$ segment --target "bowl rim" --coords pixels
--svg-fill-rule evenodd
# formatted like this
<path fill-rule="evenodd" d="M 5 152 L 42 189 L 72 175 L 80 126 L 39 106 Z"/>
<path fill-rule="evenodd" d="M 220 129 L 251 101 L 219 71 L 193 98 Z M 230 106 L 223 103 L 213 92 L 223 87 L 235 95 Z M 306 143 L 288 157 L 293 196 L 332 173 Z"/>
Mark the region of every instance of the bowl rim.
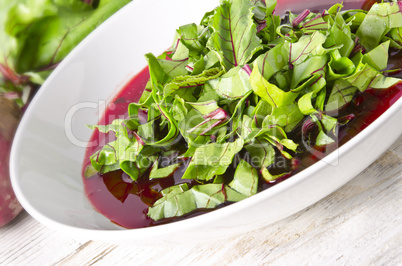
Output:
<path fill-rule="evenodd" d="M 95 229 L 83 228 L 78 226 L 68 225 L 50 218 L 43 214 L 33 206 L 25 196 L 22 190 L 20 180 L 18 177 L 18 151 L 21 144 L 21 140 L 27 126 L 27 121 L 34 111 L 36 102 L 49 88 L 47 84 L 56 79 L 58 75 L 77 53 L 81 49 L 96 36 L 101 33 L 103 28 L 113 23 L 121 13 L 127 12 L 141 1 L 132 1 L 114 14 L 91 33 L 65 58 L 44 83 L 28 107 L 20 123 L 15 135 L 10 155 L 10 177 L 13 189 L 18 199 L 25 210 L 34 218 L 41 223 L 51 228 L 72 234 L 78 237 L 84 235 L 89 236 L 93 239 L 100 239 L 119 240 L 139 238 L 148 238 L 154 236 L 159 236 L 169 234 L 173 231 L 198 228 L 200 224 L 210 223 L 229 216 L 234 213 L 240 212 L 248 208 L 258 202 L 263 201 L 292 187 L 308 179 L 311 174 L 319 171 L 345 154 L 356 146 L 362 140 L 373 133 L 377 128 L 382 126 L 392 115 L 402 108 L 402 96 L 379 117 L 354 137 L 336 150 L 325 157 L 325 162 L 320 160 L 304 170 L 277 184 L 271 187 L 243 200 L 216 210 L 211 211 L 201 215 L 174 222 L 149 227 L 132 229 L 119 228 L 117 229 Z M 121 88 L 114 92 L 115 93 L 121 90 Z"/>

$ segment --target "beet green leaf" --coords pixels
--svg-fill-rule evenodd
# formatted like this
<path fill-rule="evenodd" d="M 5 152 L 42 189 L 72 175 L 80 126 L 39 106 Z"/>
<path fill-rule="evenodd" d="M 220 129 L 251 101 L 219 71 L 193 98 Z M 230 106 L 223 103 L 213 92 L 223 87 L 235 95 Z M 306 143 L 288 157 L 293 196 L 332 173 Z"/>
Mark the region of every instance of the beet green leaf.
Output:
<path fill-rule="evenodd" d="M 215 13 L 210 22 L 210 26 L 213 30 L 211 37 L 208 41 L 207 46 L 210 49 L 216 52 L 219 56 L 220 60 L 226 71 L 237 66 L 242 66 L 252 59 L 253 55 L 259 50 L 262 49 L 261 40 L 256 36 L 257 30 L 253 18 L 252 6 L 251 1 L 237 0 L 233 0 L 231 1 L 223 1 L 222 5 L 216 9 Z"/>

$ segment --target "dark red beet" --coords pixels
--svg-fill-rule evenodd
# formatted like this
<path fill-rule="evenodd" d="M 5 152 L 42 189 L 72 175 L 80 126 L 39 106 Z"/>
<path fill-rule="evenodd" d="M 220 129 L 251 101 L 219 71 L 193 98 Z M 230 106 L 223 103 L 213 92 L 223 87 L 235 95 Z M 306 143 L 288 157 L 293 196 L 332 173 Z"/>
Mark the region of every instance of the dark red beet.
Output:
<path fill-rule="evenodd" d="M 21 212 L 22 208 L 16 197 L 12 188 L 9 173 L 9 159 L 11 146 L 14 134 L 21 117 L 20 109 L 11 101 L 4 98 L 0 98 L 0 227 L 4 226 L 17 216 Z"/>

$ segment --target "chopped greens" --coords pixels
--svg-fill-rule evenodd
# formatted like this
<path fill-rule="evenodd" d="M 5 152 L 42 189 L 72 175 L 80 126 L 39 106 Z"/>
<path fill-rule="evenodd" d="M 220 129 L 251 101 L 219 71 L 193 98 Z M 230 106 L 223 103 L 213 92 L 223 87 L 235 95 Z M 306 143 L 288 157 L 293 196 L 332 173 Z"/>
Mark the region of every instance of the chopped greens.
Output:
<path fill-rule="evenodd" d="M 304 145 L 324 147 L 336 142 L 338 128 L 354 117 L 342 119 L 336 115 L 360 93 L 370 89 L 386 89 L 398 83 L 400 79 L 388 77 L 386 73 L 390 48 L 401 49 L 402 2 L 375 3 L 369 11 L 359 10 L 342 11 L 342 4 L 337 4 L 322 13 L 317 13 L 306 10 L 297 16 L 291 13 L 284 20 L 274 14 L 276 1 L 222 0 L 220 6 L 206 14 L 199 25 L 194 24 L 184 25 L 177 30 L 172 47 L 160 56 L 146 54 L 149 65 L 150 79 L 139 103 L 131 103 L 129 107 L 129 118 L 116 120 L 110 125 L 89 127 L 104 133 L 114 132 L 117 139 L 100 148 L 91 158 L 92 165 L 87 171 L 90 176 L 96 171 L 104 173 L 122 169 L 133 180 L 170 178 L 177 171 L 183 171 L 181 183 L 160 190 L 156 201 L 149 207 L 147 215 L 155 221 L 187 215 L 199 210 L 213 209 L 225 203 L 236 202 L 256 194 L 263 182 L 271 182 L 290 173 L 289 168 L 275 169 L 278 157 L 292 165 L 294 156 L 302 151 Z M 316 134 L 307 134 L 307 143 L 295 137 L 298 132 L 309 132 L 316 127 Z"/>

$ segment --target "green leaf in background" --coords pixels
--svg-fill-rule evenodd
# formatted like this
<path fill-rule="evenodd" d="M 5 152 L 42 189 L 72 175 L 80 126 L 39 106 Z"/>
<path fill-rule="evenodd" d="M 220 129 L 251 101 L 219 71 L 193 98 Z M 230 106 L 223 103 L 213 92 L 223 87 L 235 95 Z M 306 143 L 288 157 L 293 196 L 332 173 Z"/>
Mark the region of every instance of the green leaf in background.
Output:
<path fill-rule="evenodd" d="M 53 70 L 64 58 L 73 49 L 93 30 L 110 16 L 129 2 L 131 0 L 103 0 L 87 2 L 80 0 L 0 0 L 0 45 L 0 96 L 12 94 L 12 97 L 21 108 L 27 105 L 35 92 Z"/>
<path fill-rule="evenodd" d="M 15 47 L 12 52 L 12 56 L 15 69 L 18 73 L 22 73 L 32 71 L 44 70 L 58 63 L 86 36 L 91 32 L 107 18 L 129 2 L 129 0 L 100 0 L 98 7 L 95 9 L 80 1 L 30 0 L 32 1 L 22 1 L 11 8 L 9 12 L 5 23 L 6 31 L 14 39 Z"/>

